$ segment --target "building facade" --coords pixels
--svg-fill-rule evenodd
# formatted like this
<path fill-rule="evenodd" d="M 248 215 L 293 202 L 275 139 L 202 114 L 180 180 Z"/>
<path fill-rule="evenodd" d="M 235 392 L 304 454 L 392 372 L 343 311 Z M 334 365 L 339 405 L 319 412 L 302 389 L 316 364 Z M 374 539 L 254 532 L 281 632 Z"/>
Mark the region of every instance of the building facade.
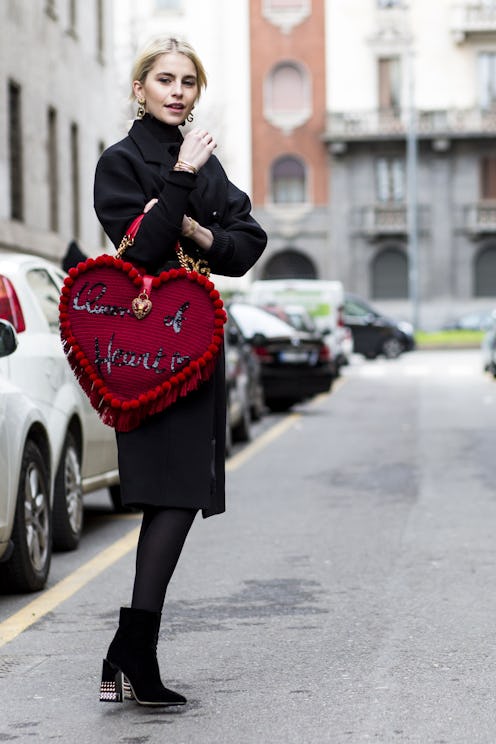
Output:
<path fill-rule="evenodd" d="M 268 248 L 255 269 L 258 278 L 284 278 L 288 277 L 315 278 L 335 275 L 329 248 L 328 191 L 328 159 L 325 145 L 322 140 L 326 117 L 326 49 L 324 0 L 250 0 L 250 53 L 253 199 L 256 215 L 269 234 Z"/>
<path fill-rule="evenodd" d="M 493 1 L 410 0 L 329 0 L 327 18 L 328 73 L 327 78 L 328 115 L 324 138 L 329 150 L 331 262 L 345 286 L 393 313 L 411 317 L 413 310 L 409 294 L 413 279 L 418 298 L 418 320 L 421 327 L 439 326 L 453 314 L 492 306 L 496 293 L 496 5 Z M 413 218 L 418 241 L 409 241 Z M 407 160 L 407 151 L 416 152 L 417 156 Z"/>
<path fill-rule="evenodd" d="M 62 257 L 70 240 L 76 239 L 85 253 L 101 252 L 104 237 L 93 211 L 93 177 L 99 153 L 115 139 L 116 127 L 114 83 L 112 76 L 112 0 L 3 0 L 0 4 L 0 146 L 0 249 L 36 253 L 56 261 Z"/>

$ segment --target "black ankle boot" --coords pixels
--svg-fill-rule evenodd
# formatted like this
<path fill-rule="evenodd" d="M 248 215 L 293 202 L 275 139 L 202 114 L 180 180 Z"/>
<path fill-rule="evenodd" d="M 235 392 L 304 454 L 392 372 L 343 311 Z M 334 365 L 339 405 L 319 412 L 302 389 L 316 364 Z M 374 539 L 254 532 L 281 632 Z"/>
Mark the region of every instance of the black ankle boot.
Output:
<path fill-rule="evenodd" d="M 121 608 L 119 627 L 103 662 L 102 679 L 100 691 L 100 701 L 122 702 L 123 698 L 135 699 L 140 705 L 183 705 L 187 702 L 185 697 L 174 691 L 164 687 L 161 681 L 156 651 L 161 617 L 161 613 L 131 608 Z"/>

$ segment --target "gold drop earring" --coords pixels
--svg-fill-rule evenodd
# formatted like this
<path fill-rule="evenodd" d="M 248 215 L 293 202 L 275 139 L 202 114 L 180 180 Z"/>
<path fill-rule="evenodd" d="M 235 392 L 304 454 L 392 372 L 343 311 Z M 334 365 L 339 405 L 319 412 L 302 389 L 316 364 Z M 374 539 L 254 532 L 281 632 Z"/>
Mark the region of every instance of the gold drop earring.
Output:
<path fill-rule="evenodd" d="M 139 98 L 138 100 L 137 98 L 138 108 L 137 113 L 136 115 L 138 119 L 142 119 L 144 116 L 146 112 L 145 111 L 145 107 L 144 107 L 146 102 L 144 98 Z"/>

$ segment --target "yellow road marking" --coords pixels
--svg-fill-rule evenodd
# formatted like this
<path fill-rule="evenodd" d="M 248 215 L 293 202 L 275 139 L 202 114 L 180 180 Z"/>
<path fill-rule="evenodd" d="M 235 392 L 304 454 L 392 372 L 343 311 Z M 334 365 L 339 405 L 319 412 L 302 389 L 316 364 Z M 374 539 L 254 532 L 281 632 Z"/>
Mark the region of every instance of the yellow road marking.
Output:
<path fill-rule="evenodd" d="M 244 464 L 262 449 L 281 435 L 293 425 L 302 415 L 298 413 L 293 413 L 283 420 L 276 424 L 237 454 L 232 456 L 226 463 L 226 472 L 232 472 Z"/>
<path fill-rule="evenodd" d="M 44 616 L 73 595 L 92 580 L 135 548 L 140 528 L 136 527 L 51 588 L 46 590 L 39 596 L 0 624 L 0 648 L 11 641 Z M 226 471 L 233 472 L 293 426 L 303 415 L 299 413 L 293 413 L 266 431 L 256 440 L 226 462 Z M 316 405 L 328 397 L 331 393 L 324 393 L 313 400 L 311 405 Z M 333 385 L 333 392 L 340 388 L 345 381 L 341 378 Z M 121 515 L 121 518 L 135 519 L 137 515 Z"/>
<path fill-rule="evenodd" d="M 0 624 L 0 647 L 12 640 L 38 620 L 70 597 L 135 547 L 139 533 L 139 527 L 136 527 L 75 571 L 39 596 L 19 611 Z"/>

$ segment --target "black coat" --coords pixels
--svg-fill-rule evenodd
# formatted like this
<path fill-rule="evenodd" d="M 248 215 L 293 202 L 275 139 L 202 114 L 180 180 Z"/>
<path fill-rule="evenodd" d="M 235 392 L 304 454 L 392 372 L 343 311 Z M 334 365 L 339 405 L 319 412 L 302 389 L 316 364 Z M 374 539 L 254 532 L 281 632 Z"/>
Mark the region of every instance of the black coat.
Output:
<path fill-rule="evenodd" d="M 145 115 L 143 120 L 134 122 L 128 136 L 105 151 L 98 162 L 95 177 L 94 203 L 97 215 L 107 234 L 117 248 L 128 227 L 150 199 L 157 198 L 158 202 L 144 217 L 134 243 L 124 255 L 153 274 L 177 264 L 175 245 L 178 239 L 189 255 L 198 256 L 200 252 L 195 243 L 181 237 L 182 217 L 187 214 L 212 231 L 214 239 L 211 249 L 201 255 L 207 259 L 213 273 L 240 277 L 256 262 L 266 245 L 266 234 L 250 214 L 251 206 L 248 196 L 230 182 L 216 157 L 212 155 L 197 175 L 173 171 L 182 137 L 179 131 Z M 161 413 L 148 418 L 141 426 L 130 432 L 117 434 L 122 499 L 124 504 L 201 508 L 205 517 L 224 511 L 225 397 L 224 360 L 220 359 L 213 377 L 194 392 L 179 400 Z"/>

